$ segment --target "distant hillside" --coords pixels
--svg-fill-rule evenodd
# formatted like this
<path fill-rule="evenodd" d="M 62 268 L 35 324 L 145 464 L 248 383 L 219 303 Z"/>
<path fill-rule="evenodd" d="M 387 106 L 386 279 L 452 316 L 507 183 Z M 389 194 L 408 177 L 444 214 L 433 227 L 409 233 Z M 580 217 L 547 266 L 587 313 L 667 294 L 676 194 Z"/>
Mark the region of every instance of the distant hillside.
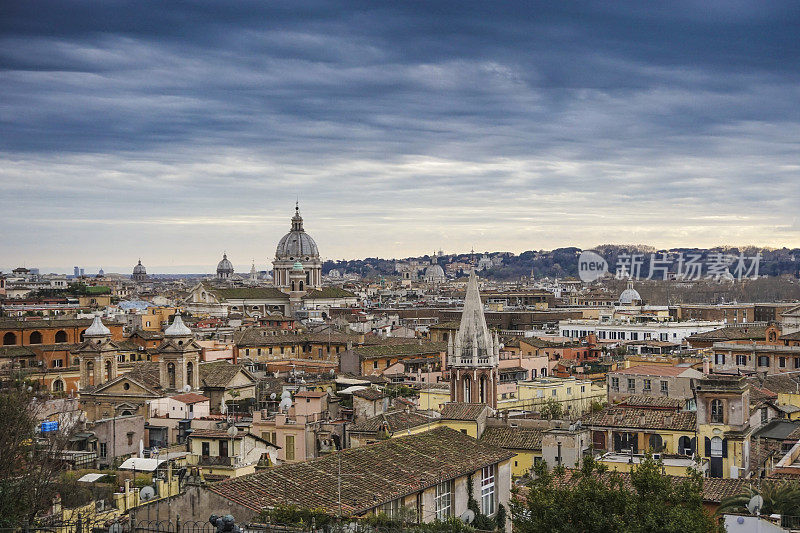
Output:
<path fill-rule="evenodd" d="M 650 268 L 650 254 L 656 254 L 658 258 L 664 252 L 672 255 L 683 254 L 687 258 L 690 254 L 699 256 L 698 261 L 707 263 L 717 254 L 745 255 L 750 258 L 760 251 L 759 275 L 777 276 L 788 275 L 796 278 L 800 277 L 800 248 L 762 249 L 751 247 L 719 247 L 707 249 L 699 248 L 678 248 L 667 250 L 660 250 L 644 245 L 627 246 L 606 244 L 593 248 L 605 258 L 612 273 L 620 257 L 626 254 L 642 254 L 642 270 L 646 275 Z M 493 257 L 502 254 L 502 265 L 484 271 L 483 275 L 491 279 L 504 280 L 512 280 L 530 276 L 532 271 L 536 278 L 551 277 L 551 278 L 578 277 L 578 258 L 582 250 L 573 246 L 547 251 L 527 251 L 517 255 L 499 252 L 489 253 Z M 395 266 L 396 262 L 415 259 L 421 263 L 429 263 L 430 255 L 401 260 L 374 258 L 345 261 L 326 261 L 323 267 L 323 274 L 335 268 L 344 273 L 355 273 L 368 278 L 377 278 L 396 275 Z M 465 253 L 449 255 L 438 258 L 438 263 L 444 267 L 451 262 L 467 263 L 476 262 L 484 254 L 473 254 Z"/>

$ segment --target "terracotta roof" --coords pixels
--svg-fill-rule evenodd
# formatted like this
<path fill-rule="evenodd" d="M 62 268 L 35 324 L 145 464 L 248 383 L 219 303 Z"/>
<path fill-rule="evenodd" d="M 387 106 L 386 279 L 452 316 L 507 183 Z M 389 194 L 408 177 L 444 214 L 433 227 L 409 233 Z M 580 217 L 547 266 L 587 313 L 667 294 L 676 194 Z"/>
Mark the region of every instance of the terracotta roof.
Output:
<path fill-rule="evenodd" d="M 18 320 L 5 318 L 0 320 L 0 329 L 53 329 L 71 327 L 89 327 L 92 323 L 94 319 L 60 319 L 46 320 L 42 319 L 30 320 Z M 103 323 L 107 326 L 123 326 L 120 323 L 107 321 Z"/>
<path fill-rule="evenodd" d="M 230 381 L 241 371 L 248 374 L 244 366 L 240 364 L 232 364 L 225 361 L 216 361 L 218 362 L 200 364 L 199 368 L 200 372 L 199 376 L 202 385 L 208 387 L 227 387 Z"/>
<path fill-rule="evenodd" d="M 753 480 L 740 478 L 736 479 L 720 478 L 703 478 L 703 501 L 706 503 L 720 503 L 724 498 L 746 492 L 749 487 L 753 484 Z M 553 482 L 556 486 L 565 487 L 577 482 L 579 478 L 578 474 L 579 470 L 567 468 L 562 476 L 554 475 Z M 629 472 L 616 472 L 624 488 L 629 491 L 634 491 Z M 674 483 L 679 483 L 687 478 L 676 476 L 666 476 Z M 610 479 L 611 473 L 603 473 L 594 475 L 605 481 Z"/>
<path fill-rule="evenodd" d="M 481 437 L 480 441 L 492 445 L 507 449 L 542 450 L 542 437 L 543 429 L 537 428 L 487 427 Z"/>
<path fill-rule="evenodd" d="M 273 328 L 258 327 L 260 328 L 248 328 L 235 333 L 234 338 L 234 342 L 237 346 L 244 347 L 295 345 L 310 343 L 328 344 L 326 343 L 344 345 L 350 342 L 357 343 L 359 338 L 358 335 L 343 334 L 337 333 L 328 334 L 324 333 L 300 334 L 288 333 L 290 334 L 273 334 L 277 330 Z"/>
<path fill-rule="evenodd" d="M 193 404 L 202 402 L 209 401 L 209 398 L 200 394 L 194 393 L 186 393 L 173 396 L 171 398 L 180 402 L 187 404 Z"/>
<path fill-rule="evenodd" d="M 671 377 L 675 377 L 689 370 L 694 370 L 690 367 L 682 367 L 662 365 L 637 365 L 625 369 L 613 371 L 615 373 L 625 375 L 637 375 L 650 376 Z"/>
<path fill-rule="evenodd" d="M 795 332 L 787 334 L 779 337 L 780 340 L 800 340 L 800 331 Z"/>
<path fill-rule="evenodd" d="M 665 410 L 636 408 L 632 407 L 618 406 L 608 408 L 589 417 L 586 422 L 586 426 L 646 429 L 659 429 L 677 431 L 694 431 L 696 427 L 696 412 L 677 412 Z"/>
<path fill-rule="evenodd" d="M 421 434 L 390 439 L 366 446 L 344 450 L 305 462 L 281 465 L 253 474 L 231 479 L 207 486 L 209 490 L 231 501 L 256 511 L 280 505 L 295 505 L 305 508 L 314 508 L 337 513 L 339 506 L 337 480 L 341 479 L 341 508 L 347 515 L 362 514 L 386 502 L 413 494 L 442 482 L 472 473 L 486 466 L 510 459 L 514 453 L 481 443 L 464 434 L 448 428 L 438 428 Z M 339 478 L 338 471 L 348 473 Z"/>
<path fill-rule="evenodd" d="M 370 387 L 370 388 L 361 389 L 353 392 L 353 396 L 373 401 L 381 399 L 387 396 L 384 393 L 376 389 Z"/>
<path fill-rule="evenodd" d="M 127 376 L 151 388 L 156 389 L 161 387 L 160 378 L 159 363 L 155 362 L 136 362 L 130 371 L 126 372 L 123 376 Z"/>
<path fill-rule="evenodd" d="M 2 346 L 0 349 L 0 358 L 27 357 L 34 356 L 37 354 L 27 346 Z"/>
<path fill-rule="evenodd" d="M 366 360 L 383 357 L 429 354 L 439 354 L 447 350 L 447 343 L 441 343 L 423 342 L 410 343 L 393 345 L 384 345 L 362 346 L 354 348 L 353 352 L 361 358 Z"/>
<path fill-rule="evenodd" d="M 622 401 L 622 405 L 626 405 L 630 407 L 668 408 L 682 408 L 685 402 L 680 399 L 661 396 L 633 395 L 627 397 Z"/>
<path fill-rule="evenodd" d="M 385 413 L 371 417 L 350 427 L 348 432 L 365 433 L 372 433 L 376 432 L 385 424 L 390 433 L 404 430 L 423 425 L 432 421 L 430 417 L 413 411 L 400 410 Z"/>
<path fill-rule="evenodd" d="M 713 341 L 740 340 L 762 340 L 766 338 L 766 330 L 767 326 L 764 324 L 753 324 L 755 325 L 735 326 L 730 326 L 689 336 L 687 339 L 690 343 L 694 340 Z"/>
<path fill-rule="evenodd" d="M 444 420 L 477 420 L 488 406 L 482 403 L 472 403 L 450 402 L 445 404 L 441 411 L 441 418 Z"/>
<path fill-rule="evenodd" d="M 762 376 L 748 377 L 748 381 L 751 385 L 772 393 L 787 393 L 796 394 L 800 393 L 800 372 L 787 372 Z"/>
<path fill-rule="evenodd" d="M 209 284 L 205 283 L 203 285 L 206 291 L 211 292 L 218 300 L 241 299 L 257 299 L 261 300 L 266 299 L 277 299 L 281 300 L 290 298 L 287 294 L 274 287 L 215 288 Z"/>
<path fill-rule="evenodd" d="M 341 288 L 332 286 L 328 286 L 321 289 L 314 289 L 308 292 L 302 299 L 316 299 L 339 298 L 355 298 L 358 296 L 351 292 Z"/>

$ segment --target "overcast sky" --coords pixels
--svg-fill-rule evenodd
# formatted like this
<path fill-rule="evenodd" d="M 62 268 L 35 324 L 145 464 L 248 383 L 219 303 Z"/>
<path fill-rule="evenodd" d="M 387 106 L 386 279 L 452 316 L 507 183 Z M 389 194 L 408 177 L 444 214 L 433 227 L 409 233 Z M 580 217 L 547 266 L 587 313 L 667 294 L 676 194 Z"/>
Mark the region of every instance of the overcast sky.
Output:
<path fill-rule="evenodd" d="M 238 271 L 267 267 L 299 196 L 306 226 L 325 258 L 402 257 L 433 251 L 523 250 L 614 243 L 645 243 L 661 247 L 734 245 L 800 246 L 800 3 L 796 2 L 546 2 L 351 2 L 344 4 L 304 2 L 92 2 L 7 0 L 0 5 L 0 270 L 22 265 L 62 271 L 77 265 L 129 273 L 139 256 L 151 272 L 212 271 L 225 249 Z"/>

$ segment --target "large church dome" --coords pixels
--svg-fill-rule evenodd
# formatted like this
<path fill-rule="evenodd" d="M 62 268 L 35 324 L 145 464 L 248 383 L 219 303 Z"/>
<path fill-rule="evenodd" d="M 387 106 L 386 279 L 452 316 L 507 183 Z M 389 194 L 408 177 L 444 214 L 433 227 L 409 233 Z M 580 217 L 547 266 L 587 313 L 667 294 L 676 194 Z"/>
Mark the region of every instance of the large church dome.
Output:
<path fill-rule="evenodd" d="M 234 269 L 232 263 L 228 259 L 226 253 L 223 254 L 223 259 L 218 263 L 217 268 L 217 273 L 233 273 Z"/>
<path fill-rule="evenodd" d="M 140 259 L 138 263 L 134 268 L 133 271 L 134 274 L 146 274 L 146 270 L 144 266 L 142 264 Z"/>
<path fill-rule="evenodd" d="M 277 245 L 276 254 L 276 259 L 287 259 L 292 260 L 310 258 L 319 258 L 319 252 L 316 244 L 313 238 L 304 231 L 303 226 L 303 220 L 299 212 L 299 206 L 296 206 L 296 212 L 292 219 L 292 226 L 291 231 L 282 238 Z"/>

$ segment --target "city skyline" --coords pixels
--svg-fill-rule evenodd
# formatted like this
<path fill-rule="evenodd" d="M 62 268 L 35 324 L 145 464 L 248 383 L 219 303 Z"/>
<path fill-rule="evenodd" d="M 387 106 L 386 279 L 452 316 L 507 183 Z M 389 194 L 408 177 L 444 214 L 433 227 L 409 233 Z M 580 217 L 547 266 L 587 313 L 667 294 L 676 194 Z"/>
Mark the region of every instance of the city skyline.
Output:
<path fill-rule="evenodd" d="M 719 245 L 800 246 L 797 142 L 800 120 L 795 29 L 800 18 L 797 4 L 687 2 L 655 7 L 632 2 L 611 7 L 579 2 L 534 8 L 529 5 L 351 3 L 346 11 L 321 3 L 292 4 L 291 8 L 260 3 L 168 5 L 142 2 L 107 5 L 33 1 L 5 6 L 0 22 L 0 88 L 5 100 L 0 106 L 0 191 L 7 202 L 0 217 L 4 266 L 131 265 L 141 256 L 154 269 L 211 265 L 225 249 L 238 265 L 269 264 L 298 197 L 308 228 L 325 258 L 407 257 L 433 250 L 528 250 L 575 246 L 586 249 L 604 243 L 710 247 Z"/>

